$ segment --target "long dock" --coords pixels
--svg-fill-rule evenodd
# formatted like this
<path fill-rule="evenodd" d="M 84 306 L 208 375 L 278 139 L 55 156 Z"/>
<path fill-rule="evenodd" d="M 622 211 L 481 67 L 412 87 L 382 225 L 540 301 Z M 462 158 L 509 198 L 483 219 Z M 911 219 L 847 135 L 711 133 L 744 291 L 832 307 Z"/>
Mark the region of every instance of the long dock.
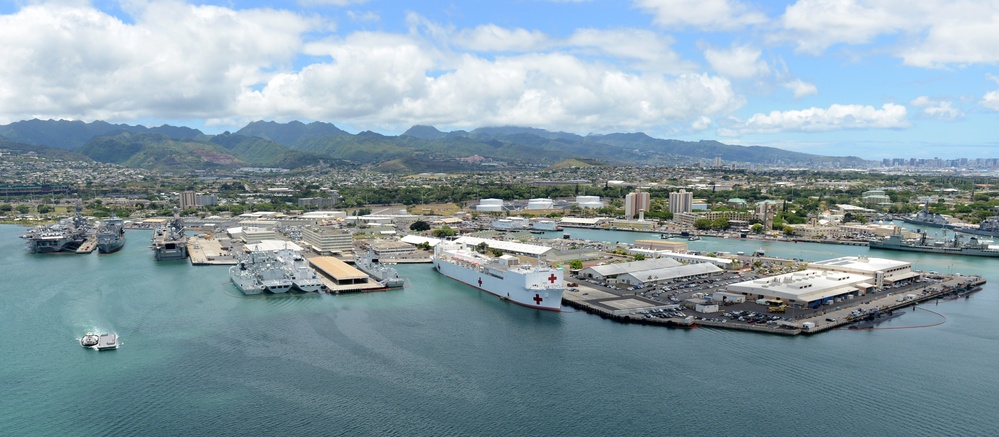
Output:
<path fill-rule="evenodd" d="M 209 239 L 194 237 L 190 237 L 187 242 L 187 252 L 192 265 L 235 265 L 237 261 L 236 257 L 229 251 L 224 249 L 219 241 L 215 239 Z"/>
<path fill-rule="evenodd" d="M 331 256 L 320 256 L 307 259 L 316 272 L 330 294 L 337 294 L 357 292 L 385 291 L 390 290 L 382 284 L 372 280 L 368 275 L 343 261 Z"/>
<path fill-rule="evenodd" d="M 87 254 L 92 253 L 96 249 L 97 245 L 97 240 L 96 236 L 92 236 L 85 241 L 76 251 L 77 254 Z"/>
<path fill-rule="evenodd" d="M 902 294 L 890 294 L 877 298 L 865 299 L 861 298 L 848 305 L 842 305 L 833 309 L 815 312 L 808 317 L 802 317 L 772 325 L 746 323 L 718 317 L 714 314 L 700 314 L 688 309 L 683 309 L 684 314 L 697 315 L 691 323 L 688 318 L 671 317 L 667 318 L 645 316 L 654 310 L 673 308 L 681 304 L 659 302 L 633 295 L 621 295 L 592 288 L 582 282 L 575 291 L 565 290 L 562 303 L 567 306 L 619 322 L 682 328 L 697 326 L 739 330 L 780 335 L 811 335 L 843 327 L 862 320 L 866 315 L 854 316 L 851 312 L 862 306 L 866 309 L 877 307 L 883 312 L 899 310 L 960 292 L 983 284 L 987 281 L 982 277 L 951 276 L 942 282 L 930 283 Z M 812 328 L 805 328 L 807 322 Z"/>

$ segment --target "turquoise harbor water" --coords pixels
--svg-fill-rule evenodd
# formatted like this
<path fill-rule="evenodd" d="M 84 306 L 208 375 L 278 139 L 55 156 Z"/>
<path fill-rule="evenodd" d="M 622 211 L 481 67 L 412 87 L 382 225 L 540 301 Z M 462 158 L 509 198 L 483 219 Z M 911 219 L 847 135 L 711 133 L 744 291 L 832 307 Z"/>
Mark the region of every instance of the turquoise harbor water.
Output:
<path fill-rule="evenodd" d="M 958 258 L 880 251 L 875 256 L 912 260 L 918 269 L 983 274 L 993 282 L 970 299 L 923 305 L 939 315 L 918 309 L 881 326 L 895 328 L 947 320 L 933 328 L 830 332 L 816 336 L 789 338 L 715 329 L 677 330 L 615 323 L 579 312 L 547 313 L 506 303 L 434 274 L 428 265 L 400 266 L 412 285 L 401 291 L 358 295 L 266 298 L 244 298 L 229 284 L 226 267 L 193 267 L 186 263 L 155 263 L 148 247 L 149 232 L 129 231 L 125 249 L 111 255 L 30 255 L 22 250 L 21 227 L 0 226 L 0 313 L 6 340 L 0 360 L 0 434 L 9 435 L 646 435 L 927 435 L 995 435 L 994 403 L 999 390 L 997 338 L 999 259 Z M 750 242 L 707 238 L 689 245 L 695 250 L 751 251 L 762 247 L 770 255 L 816 259 L 868 252 L 864 247 Z M 79 347 L 78 338 L 89 330 L 116 331 L 121 337 L 121 349 L 102 353 Z M 656 235 L 572 229 L 573 237 L 625 242 Z"/>

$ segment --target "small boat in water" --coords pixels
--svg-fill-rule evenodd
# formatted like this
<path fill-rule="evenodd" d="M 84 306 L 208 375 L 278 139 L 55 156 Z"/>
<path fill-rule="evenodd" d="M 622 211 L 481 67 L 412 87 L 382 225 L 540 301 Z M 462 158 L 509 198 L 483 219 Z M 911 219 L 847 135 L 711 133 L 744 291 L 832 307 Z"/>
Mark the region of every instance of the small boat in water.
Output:
<path fill-rule="evenodd" d="M 105 333 L 100 335 L 96 348 L 100 351 L 107 350 L 112 350 L 117 349 L 119 345 L 118 340 L 117 334 L 113 333 Z"/>
<path fill-rule="evenodd" d="M 89 332 L 83 336 L 80 340 L 81 346 L 86 348 L 90 348 L 94 347 L 98 345 L 100 336 L 93 333 Z"/>

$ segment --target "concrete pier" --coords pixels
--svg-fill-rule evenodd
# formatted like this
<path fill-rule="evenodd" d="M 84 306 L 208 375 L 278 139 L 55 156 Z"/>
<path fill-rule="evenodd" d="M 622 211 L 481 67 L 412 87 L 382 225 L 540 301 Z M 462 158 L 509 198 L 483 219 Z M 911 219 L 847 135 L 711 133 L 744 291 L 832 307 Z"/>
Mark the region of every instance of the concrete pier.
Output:
<path fill-rule="evenodd" d="M 864 319 L 867 315 L 854 316 L 852 311 L 862 308 L 870 310 L 876 307 L 882 312 L 899 310 L 936 299 L 940 299 L 971 288 L 980 286 L 986 282 L 985 278 L 951 275 L 942 275 L 944 279 L 939 282 L 927 282 L 898 294 L 891 293 L 861 297 L 828 309 L 822 308 L 810 311 L 801 309 L 809 315 L 794 317 L 792 321 L 782 320 L 775 324 L 747 323 L 719 316 L 720 313 L 702 314 L 687 308 L 680 309 L 685 315 L 693 317 L 693 325 L 697 326 L 739 330 L 780 335 L 810 335 L 844 327 Z M 570 287 L 563 294 L 563 305 L 623 323 L 632 323 L 680 328 L 691 328 L 685 317 L 651 317 L 650 315 L 681 306 L 680 304 L 659 302 L 636 295 L 615 290 L 604 290 L 581 283 L 576 287 Z M 766 307 L 749 305 L 755 312 L 766 313 Z M 813 327 L 803 328 L 810 323 Z"/>
<path fill-rule="evenodd" d="M 91 253 L 96 249 L 97 245 L 97 240 L 96 236 L 92 236 L 85 241 L 76 251 L 76 253 L 81 254 L 87 254 Z"/>
<path fill-rule="evenodd" d="M 190 237 L 187 242 L 187 251 L 192 265 L 235 265 L 237 262 L 236 257 L 228 250 L 224 249 L 221 243 L 215 239 L 209 239 L 198 237 Z"/>

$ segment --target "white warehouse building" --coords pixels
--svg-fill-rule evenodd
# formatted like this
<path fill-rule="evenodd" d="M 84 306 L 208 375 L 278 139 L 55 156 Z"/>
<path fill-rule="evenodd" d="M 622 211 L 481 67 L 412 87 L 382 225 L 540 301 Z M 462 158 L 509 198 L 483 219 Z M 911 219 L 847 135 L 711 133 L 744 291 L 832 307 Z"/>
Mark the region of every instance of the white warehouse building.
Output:
<path fill-rule="evenodd" d="M 794 306 L 816 308 L 823 304 L 830 304 L 841 299 L 848 299 L 865 294 L 867 290 L 873 288 L 871 276 L 825 270 L 808 269 L 801 271 L 727 285 L 727 292 L 742 294 L 753 299 L 770 299 L 784 301 Z"/>

